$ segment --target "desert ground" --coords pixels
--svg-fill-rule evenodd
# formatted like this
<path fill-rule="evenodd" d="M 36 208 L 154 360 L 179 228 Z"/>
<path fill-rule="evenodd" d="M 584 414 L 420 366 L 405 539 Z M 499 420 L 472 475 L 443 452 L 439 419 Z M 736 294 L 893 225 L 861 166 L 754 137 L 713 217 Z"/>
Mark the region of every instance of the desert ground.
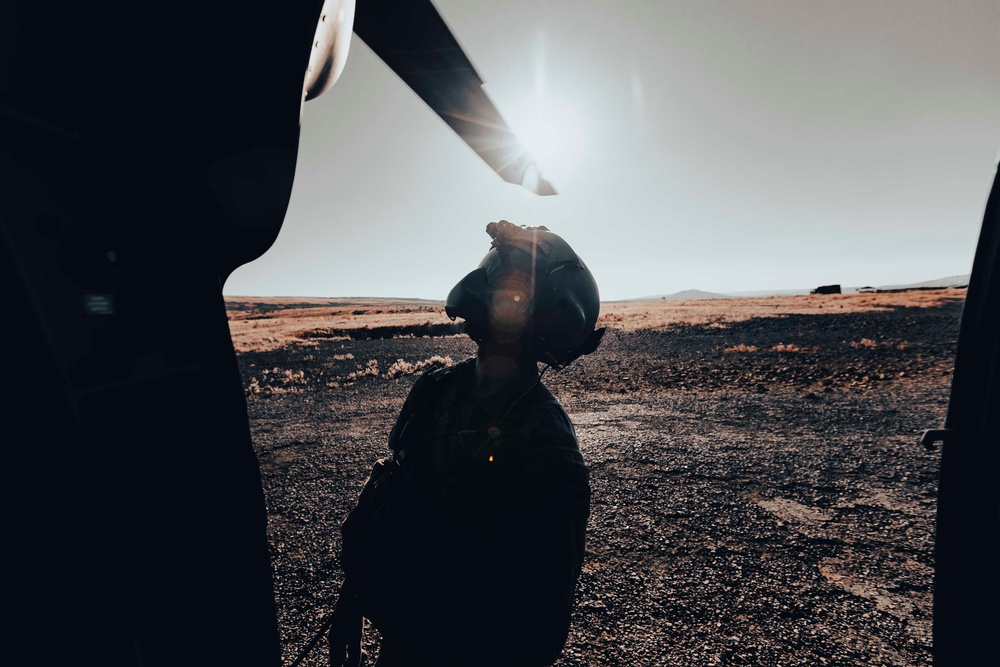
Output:
<path fill-rule="evenodd" d="M 591 471 L 592 499 L 587 548 L 570 636 L 558 666 L 748 665 L 930 665 L 933 547 L 938 455 L 916 444 L 921 430 L 943 424 L 965 290 L 951 290 L 673 302 L 603 303 L 601 323 L 609 328 L 600 350 L 543 380 L 570 413 Z M 279 617 L 286 664 L 298 653 L 332 609 L 341 580 L 339 526 L 359 493 L 374 459 L 388 454 L 386 439 L 408 390 L 420 371 L 473 355 L 474 346 L 434 301 L 357 299 L 259 299 L 230 296 L 227 301 L 265 487 Z M 366 665 L 375 662 L 377 631 L 366 631 Z M 303 664 L 326 664 L 323 644 Z"/>

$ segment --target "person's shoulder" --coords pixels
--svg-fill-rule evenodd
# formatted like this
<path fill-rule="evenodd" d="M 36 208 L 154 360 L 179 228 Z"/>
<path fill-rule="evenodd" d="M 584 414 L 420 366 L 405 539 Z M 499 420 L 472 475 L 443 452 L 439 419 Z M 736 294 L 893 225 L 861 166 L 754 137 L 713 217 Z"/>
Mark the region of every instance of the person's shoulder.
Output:
<path fill-rule="evenodd" d="M 417 414 L 439 406 L 441 402 L 450 400 L 462 386 L 452 381 L 468 376 L 474 366 L 469 364 L 476 360 L 472 358 L 442 367 L 433 368 L 422 373 L 412 385 L 389 437 L 389 448 L 396 452 L 401 446 L 400 442 L 407 425 Z"/>
<path fill-rule="evenodd" d="M 525 415 L 522 425 L 525 437 L 531 440 L 548 442 L 548 447 L 575 451 L 579 450 L 575 429 L 565 409 L 546 387 L 539 382 L 531 395 L 531 403 Z"/>
<path fill-rule="evenodd" d="M 456 381 L 460 379 L 469 377 L 474 370 L 475 360 L 474 356 L 470 358 L 444 366 L 435 367 L 423 372 L 414 383 L 411 392 L 419 392 L 442 383 Z"/>
<path fill-rule="evenodd" d="M 544 385 L 539 384 L 532 396 L 533 400 L 522 424 L 521 434 L 526 444 L 522 471 L 531 479 L 535 479 L 546 488 L 564 488 L 553 482 L 560 479 L 572 484 L 588 485 L 589 473 L 573 425 L 565 409 Z"/>
<path fill-rule="evenodd" d="M 425 372 L 421 377 L 426 377 L 430 379 L 437 380 L 450 377 L 463 376 L 467 375 L 473 372 L 476 360 L 475 357 L 470 357 L 461 361 L 444 366 L 431 369 Z"/>

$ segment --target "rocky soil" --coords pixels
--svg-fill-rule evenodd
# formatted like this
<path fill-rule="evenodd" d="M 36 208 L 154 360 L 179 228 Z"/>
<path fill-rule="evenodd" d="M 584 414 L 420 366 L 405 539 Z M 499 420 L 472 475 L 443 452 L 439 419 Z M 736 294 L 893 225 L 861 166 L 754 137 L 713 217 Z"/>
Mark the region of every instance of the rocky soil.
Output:
<path fill-rule="evenodd" d="M 587 556 L 579 586 L 573 629 L 559 665 L 930 665 L 933 541 L 938 455 L 917 446 L 920 431 L 943 424 L 962 303 L 955 299 L 935 308 L 900 308 L 879 312 L 758 318 L 725 326 L 680 326 L 661 331 L 609 332 L 598 352 L 544 379 L 572 417 L 592 473 L 593 492 Z M 455 335 L 369 340 L 310 338 L 304 345 L 239 355 L 268 503 L 279 615 L 286 663 L 292 660 L 332 608 L 341 579 L 339 525 L 356 498 L 374 459 L 387 454 L 386 437 L 419 367 L 439 357 L 457 361 L 474 353 L 470 340 Z M 373 662 L 378 634 L 369 628 L 365 645 Z M 326 664 L 319 648 L 303 664 Z"/>

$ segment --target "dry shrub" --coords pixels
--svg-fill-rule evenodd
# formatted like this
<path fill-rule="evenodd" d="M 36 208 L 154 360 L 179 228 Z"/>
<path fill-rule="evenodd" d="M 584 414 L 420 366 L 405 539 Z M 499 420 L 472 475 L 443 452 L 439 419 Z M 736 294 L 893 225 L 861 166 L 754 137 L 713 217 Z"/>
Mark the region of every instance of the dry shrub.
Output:
<path fill-rule="evenodd" d="M 343 354 L 337 354 L 333 355 L 333 360 L 338 361 L 349 360 L 354 359 L 354 355 L 350 352 Z"/>
<path fill-rule="evenodd" d="M 246 388 L 247 397 L 256 397 L 262 395 L 298 394 L 303 392 L 303 385 L 307 384 L 304 371 L 283 370 L 276 367 L 272 369 L 266 369 L 262 371 L 260 380 L 256 377 L 252 377 Z"/>
<path fill-rule="evenodd" d="M 865 348 L 870 349 L 877 347 L 877 343 L 871 339 L 867 338 L 863 338 L 859 341 L 852 341 L 850 344 L 852 348 L 857 349 Z"/>
<path fill-rule="evenodd" d="M 779 343 L 772 347 L 771 351 L 782 353 L 796 353 L 807 352 L 808 350 L 799 346 L 794 344 L 789 344 Z"/>
<path fill-rule="evenodd" d="M 444 357 L 435 355 L 430 358 L 413 363 L 402 359 L 397 359 L 386 371 L 382 377 L 392 379 L 405 375 L 418 373 L 428 368 L 451 365 L 453 361 L 451 357 Z M 366 376 L 379 377 L 380 371 L 377 359 L 370 359 L 364 368 L 359 367 L 341 379 L 347 383 L 352 383 Z M 332 388 L 341 386 L 339 382 L 331 382 L 326 385 Z"/>
<path fill-rule="evenodd" d="M 280 372 L 280 376 L 284 384 L 305 384 L 304 371 L 302 370 L 297 371 L 285 370 Z M 275 368 L 274 371 L 277 375 L 279 373 L 279 369 Z"/>
<path fill-rule="evenodd" d="M 366 376 L 373 376 L 377 377 L 379 374 L 378 360 L 374 359 L 370 359 L 364 368 L 360 368 L 348 374 L 345 379 L 350 382 L 352 382 Z"/>
<path fill-rule="evenodd" d="M 740 344 L 733 346 L 723 348 L 723 352 L 727 353 L 736 352 L 747 353 L 751 352 L 755 352 L 759 349 L 754 345 L 748 345 L 741 343 Z"/>
<path fill-rule="evenodd" d="M 430 367 L 439 367 L 451 365 L 453 361 L 451 357 L 442 357 L 437 354 L 427 359 L 413 363 L 400 359 L 393 363 L 385 374 L 386 378 L 392 379 L 402 375 L 414 374 Z"/>

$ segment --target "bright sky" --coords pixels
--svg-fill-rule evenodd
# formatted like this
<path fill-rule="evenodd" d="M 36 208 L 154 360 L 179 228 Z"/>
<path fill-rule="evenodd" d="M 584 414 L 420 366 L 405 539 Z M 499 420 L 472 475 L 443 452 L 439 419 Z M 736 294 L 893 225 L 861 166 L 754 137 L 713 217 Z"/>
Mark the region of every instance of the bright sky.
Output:
<path fill-rule="evenodd" d="M 298 168 L 286 220 L 276 243 L 263 257 L 235 271 L 224 288 L 228 295 L 445 297 L 452 286 L 478 263 L 490 245 L 484 226 L 495 219 L 548 227 L 565 238 L 592 269 L 606 301 L 696 289 L 721 292 L 807 288 L 835 282 L 848 286 L 901 284 L 969 272 L 1000 147 L 1000 3 L 996 0 L 728 0 L 712 2 L 701 0 L 433 0 L 485 82 L 487 92 L 561 194 L 540 198 L 501 180 L 355 36 L 344 73 L 334 87 L 304 107 Z"/>

